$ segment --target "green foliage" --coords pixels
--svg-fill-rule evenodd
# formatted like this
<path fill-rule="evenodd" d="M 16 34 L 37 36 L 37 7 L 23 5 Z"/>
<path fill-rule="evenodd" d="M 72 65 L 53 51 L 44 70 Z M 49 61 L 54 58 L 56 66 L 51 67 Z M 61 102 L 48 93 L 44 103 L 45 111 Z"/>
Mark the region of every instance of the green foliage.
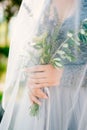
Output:
<path fill-rule="evenodd" d="M 23 0 L 11 0 L 14 5 L 20 6 L 20 5 L 22 1 Z"/>
<path fill-rule="evenodd" d="M 7 64 L 6 66 L 7 62 L 7 58 L 3 55 L 0 55 L 0 81 L 1 79 L 1 78 L 5 72 L 6 70 L 6 68 Z"/>
<path fill-rule="evenodd" d="M 3 46 L 5 47 L 0 47 L 0 54 L 4 55 L 4 56 L 8 57 L 9 51 L 9 46 Z"/>
<path fill-rule="evenodd" d="M 39 108 L 39 105 L 35 103 L 30 107 L 30 114 L 31 116 L 35 116 L 38 115 L 38 114 L 39 110 L 38 112 Z M 31 113 L 31 111 L 32 111 L 32 112 Z"/>
<path fill-rule="evenodd" d="M 4 15 L 5 19 L 9 22 L 10 19 L 18 10 L 22 1 L 23 0 L 1 0 L 2 3 L 5 4 L 6 8 L 5 6 Z"/>
<path fill-rule="evenodd" d="M 0 92 L 0 102 L 1 104 L 3 94 L 4 93 Z"/>
<path fill-rule="evenodd" d="M 85 44 L 87 44 L 87 19 L 85 20 L 84 20 L 82 24 L 78 35 L 79 39 L 79 41 L 80 41 Z"/>
<path fill-rule="evenodd" d="M 58 68 L 59 67 L 63 67 L 62 63 L 61 62 L 60 64 L 61 60 L 60 58 L 55 58 L 51 60 L 51 63 L 54 67 Z"/>

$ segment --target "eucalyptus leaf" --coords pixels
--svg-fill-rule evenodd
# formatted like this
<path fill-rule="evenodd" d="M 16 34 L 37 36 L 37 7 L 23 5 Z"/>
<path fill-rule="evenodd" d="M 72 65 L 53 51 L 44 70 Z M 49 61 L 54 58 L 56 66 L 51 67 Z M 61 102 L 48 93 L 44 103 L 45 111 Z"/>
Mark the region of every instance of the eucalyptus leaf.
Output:
<path fill-rule="evenodd" d="M 64 48 L 68 48 L 68 43 L 67 43 L 63 45 Z"/>
<path fill-rule="evenodd" d="M 35 116 L 38 115 L 39 110 L 38 112 L 39 106 L 39 105 L 35 103 L 31 106 L 33 107 L 30 107 L 30 114 L 31 116 Z"/>
<path fill-rule="evenodd" d="M 80 33 L 78 35 L 79 39 L 82 43 L 86 43 L 87 41 L 87 40 L 86 36 Z"/>
<path fill-rule="evenodd" d="M 55 64 L 55 67 L 63 67 L 62 63 L 57 62 L 53 63 Z"/>
<path fill-rule="evenodd" d="M 83 22 L 82 27 L 84 30 L 87 30 L 87 20 L 86 18 Z"/>
<path fill-rule="evenodd" d="M 53 61 L 57 61 L 60 62 L 62 60 L 59 58 L 54 58 Z"/>
<path fill-rule="evenodd" d="M 65 53 L 63 50 L 59 50 L 58 49 L 57 54 L 62 55 L 66 54 Z"/>

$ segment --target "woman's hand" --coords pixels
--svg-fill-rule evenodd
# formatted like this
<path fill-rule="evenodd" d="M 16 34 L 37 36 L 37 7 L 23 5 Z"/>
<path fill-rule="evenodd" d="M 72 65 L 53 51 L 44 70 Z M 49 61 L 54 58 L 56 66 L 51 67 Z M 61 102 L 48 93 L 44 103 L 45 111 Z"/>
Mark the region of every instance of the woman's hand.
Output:
<path fill-rule="evenodd" d="M 63 70 L 62 68 L 55 68 L 51 65 L 49 64 L 47 65 L 40 65 L 33 67 L 28 68 L 27 71 L 28 72 L 30 76 L 29 77 L 28 85 L 31 91 L 30 90 L 29 96 L 31 100 L 32 101 L 40 105 L 41 105 L 41 102 L 37 99 L 40 98 L 48 98 L 46 94 L 40 89 L 46 87 L 58 86 L 60 84 L 60 80 L 62 76 Z"/>

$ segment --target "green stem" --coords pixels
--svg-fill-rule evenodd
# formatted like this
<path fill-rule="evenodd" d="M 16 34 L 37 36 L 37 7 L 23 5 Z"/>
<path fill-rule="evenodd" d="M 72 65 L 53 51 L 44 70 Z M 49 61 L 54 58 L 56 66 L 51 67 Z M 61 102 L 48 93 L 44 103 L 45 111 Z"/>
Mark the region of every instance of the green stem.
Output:
<path fill-rule="evenodd" d="M 60 50 L 65 43 L 70 39 L 68 38 L 62 43 L 61 44 L 58 48 L 56 52 L 55 52 L 51 58 L 51 59 L 54 58 L 58 51 L 59 50 Z M 74 34 L 76 35 L 78 33 L 80 33 L 78 32 L 76 33 Z M 73 40 L 75 41 L 74 38 Z M 78 41 L 77 40 L 77 42 L 78 42 Z"/>

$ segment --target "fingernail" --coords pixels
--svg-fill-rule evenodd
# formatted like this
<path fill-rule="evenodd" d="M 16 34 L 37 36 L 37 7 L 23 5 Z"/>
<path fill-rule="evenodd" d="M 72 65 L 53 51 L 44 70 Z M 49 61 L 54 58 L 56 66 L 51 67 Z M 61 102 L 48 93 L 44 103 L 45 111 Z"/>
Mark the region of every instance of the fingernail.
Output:
<path fill-rule="evenodd" d="M 47 98 L 49 97 L 45 95 L 44 98 L 48 99 Z"/>

